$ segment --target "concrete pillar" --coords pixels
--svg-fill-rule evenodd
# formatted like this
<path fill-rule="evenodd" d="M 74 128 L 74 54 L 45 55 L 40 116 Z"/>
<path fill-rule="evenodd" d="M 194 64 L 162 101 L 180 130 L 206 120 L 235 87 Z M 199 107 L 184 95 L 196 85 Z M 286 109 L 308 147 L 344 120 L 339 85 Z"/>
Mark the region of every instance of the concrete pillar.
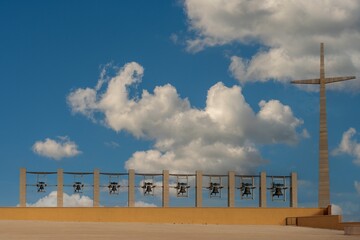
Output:
<path fill-rule="evenodd" d="M 291 178 L 290 183 L 291 181 L 290 192 L 290 207 L 296 208 L 298 203 L 296 202 L 298 201 L 297 196 L 297 173 L 293 172 L 291 174 Z"/>
<path fill-rule="evenodd" d="M 99 169 L 95 169 L 93 175 L 93 207 L 99 207 L 100 205 L 100 174 Z"/>
<path fill-rule="evenodd" d="M 57 207 L 63 207 L 63 169 L 58 169 L 57 172 Z"/>
<path fill-rule="evenodd" d="M 233 171 L 229 171 L 228 174 L 228 207 L 234 207 L 235 199 L 235 172 Z"/>
<path fill-rule="evenodd" d="M 267 205 L 266 195 L 267 193 L 266 178 L 266 174 L 265 172 L 261 172 L 260 176 L 260 180 L 259 199 L 259 207 L 266 207 Z"/>
<path fill-rule="evenodd" d="M 169 170 L 163 170 L 163 183 L 162 206 L 165 207 L 169 207 Z"/>
<path fill-rule="evenodd" d="M 328 152 L 328 132 L 327 128 L 326 107 L 326 86 L 325 88 L 326 81 L 325 77 L 324 56 L 324 45 L 322 42 L 320 45 L 320 107 L 320 116 L 319 139 L 319 182 L 318 203 L 318 207 L 322 208 L 326 208 L 330 203 L 330 190 L 329 175 Z"/>
<path fill-rule="evenodd" d="M 26 207 L 26 168 L 21 168 L 20 171 L 20 191 L 19 193 L 20 207 Z"/>
<path fill-rule="evenodd" d="M 129 169 L 128 174 L 128 207 L 134 207 L 135 205 L 135 170 L 133 169 Z"/>
<path fill-rule="evenodd" d="M 203 176 L 202 171 L 196 171 L 196 193 L 195 206 L 198 207 L 202 207 L 202 174 Z"/>

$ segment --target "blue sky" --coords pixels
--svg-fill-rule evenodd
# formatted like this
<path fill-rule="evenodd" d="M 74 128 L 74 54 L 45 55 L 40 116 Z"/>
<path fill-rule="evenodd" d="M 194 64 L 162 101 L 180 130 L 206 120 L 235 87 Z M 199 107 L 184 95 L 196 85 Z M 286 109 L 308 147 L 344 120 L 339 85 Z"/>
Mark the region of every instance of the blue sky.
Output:
<path fill-rule="evenodd" d="M 294 170 L 299 175 L 299 206 L 317 206 L 319 98 L 316 88 L 300 88 L 289 84 L 291 79 L 314 78 L 319 77 L 319 54 L 320 42 L 324 42 L 326 71 L 327 76 L 360 75 L 360 4 L 351 0 L 339 2 L 331 1 L 284 3 L 277 1 L 215 1 L 212 5 L 207 1 L 63 1 L 59 2 L 37 1 L 1 1 L 0 6 L 0 66 L 3 91 L 0 97 L 1 110 L 1 151 L 0 186 L 7 191 L 1 191 L 0 206 L 14 206 L 18 204 L 18 178 L 20 166 L 32 171 L 55 171 L 58 167 L 68 171 L 91 171 L 97 167 L 105 172 L 124 172 L 130 167 L 142 172 L 159 172 L 163 169 L 184 172 L 199 169 L 208 172 L 224 172 L 235 170 L 240 173 L 256 173 L 264 170 L 270 175 L 287 175 Z M 331 190 L 331 202 L 341 208 L 346 220 L 360 220 L 360 137 L 356 131 L 360 131 L 358 103 L 360 87 L 359 79 L 330 85 L 327 92 Z M 28 198 L 34 203 L 45 196 L 34 195 Z M 150 204 L 158 204 L 158 200 L 143 199 Z"/>

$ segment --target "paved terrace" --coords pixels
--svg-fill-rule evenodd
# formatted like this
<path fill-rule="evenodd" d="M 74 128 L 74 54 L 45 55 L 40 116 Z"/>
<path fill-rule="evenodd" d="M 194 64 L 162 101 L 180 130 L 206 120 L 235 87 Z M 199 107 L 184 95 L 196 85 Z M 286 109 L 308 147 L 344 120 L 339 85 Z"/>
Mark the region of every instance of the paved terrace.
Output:
<path fill-rule="evenodd" d="M 139 223 L 110 223 L 78 222 L 54 222 L 32 221 L 6 221 L 0 221 L 0 240 L 9 240 L 13 239 L 20 240 L 24 239 L 29 240 L 50 239 L 54 240 L 61 239 L 91 240 L 92 239 L 123 239 L 130 240 L 139 239 L 154 240 L 162 239 L 181 240 L 185 239 L 208 240 L 220 240 L 224 239 L 228 240 L 237 239 L 255 240 L 259 239 L 274 240 L 284 239 L 299 240 L 339 240 L 344 239 L 351 240 L 360 239 L 359 235 L 350 236 L 344 235 L 344 231 L 336 230 L 329 230 L 299 227 L 284 226 L 254 225 L 201 225 L 179 224 L 161 224 Z"/>

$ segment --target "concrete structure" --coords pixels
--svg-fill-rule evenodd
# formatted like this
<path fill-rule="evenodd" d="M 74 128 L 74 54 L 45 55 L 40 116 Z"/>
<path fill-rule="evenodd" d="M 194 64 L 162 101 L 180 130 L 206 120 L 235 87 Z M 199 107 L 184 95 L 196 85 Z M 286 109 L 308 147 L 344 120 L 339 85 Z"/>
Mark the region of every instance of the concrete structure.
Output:
<path fill-rule="evenodd" d="M 135 170 L 131 169 L 128 172 L 128 207 L 135 207 Z"/>
<path fill-rule="evenodd" d="M 226 225 L 172 224 L 140 223 L 99 222 L 61 222 L 39 221 L 0 221 L 0 240 L 7 240 L 11 239 L 22 240 L 34 240 L 45 239 L 58 240 L 69 239 L 84 240 L 97 239 L 116 240 L 120 239 L 133 240 L 143 239 L 150 240 L 168 239 L 175 240 L 193 239 L 200 240 L 217 240 L 221 239 L 232 240 L 246 239 L 257 240 L 271 239 L 312 240 L 356 240 L 356 236 L 351 237 L 344 235 L 344 231 L 338 230 L 333 230 L 282 226 L 266 225 L 259 226 L 255 225 Z"/>
<path fill-rule="evenodd" d="M 298 80 L 291 81 L 291 83 L 296 84 L 320 84 L 320 123 L 319 146 L 319 181 L 318 204 L 319 207 L 327 207 L 330 203 L 330 194 L 329 175 L 328 152 L 328 136 L 326 116 L 326 84 L 336 82 L 344 81 L 348 80 L 355 79 L 355 76 L 339 77 L 335 77 L 325 78 L 324 53 L 324 45 L 325 44 L 321 43 L 320 48 L 320 78 L 316 79 Z"/>
<path fill-rule="evenodd" d="M 291 173 L 290 190 L 290 207 L 295 207 L 296 209 L 298 200 L 297 197 L 297 173 L 293 173 L 295 172 Z"/>
<path fill-rule="evenodd" d="M 162 207 L 169 207 L 169 187 L 166 186 L 169 186 L 169 171 L 167 170 L 163 170 L 163 187 L 162 202 Z"/>
<path fill-rule="evenodd" d="M 342 222 L 342 220 L 341 216 L 337 215 L 325 215 L 321 216 L 319 215 L 316 215 L 312 216 L 305 216 L 297 217 L 295 218 L 296 224 L 295 223 L 296 226 L 305 227 L 311 227 L 327 229 L 340 230 L 344 230 L 345 235 L 360 235 L 360 222 Z"/>
<path fill-rule="evenodd" d="M 128 222 L 186 224 L 240 224 L 263 225 L 286 225 L 286 219 L 292 217 L 322 216 L 327 215 L 327 209 L 315 208 L 228 208 L 224 207 L 220 208 L 203 208 L 183 207 L 177 208 L 173 207 L 165 208 L 147 207 L 149 208 L 119 207 L 100 207 L 96 208 L 90 207 L 72 207 L 60 208 L 38 207 L 19 207 L 15 208 L 0 208 L 0 220 L 30 220 L 45 221 L 98 222 Z"/>
<path fill-rule="evenodd" d="M 57 174 L 57 207 L 63 207 L 63 169 L 58 169 Z"/>
<path fill-rule="evenodd" d="M 100 205 L 100 174 L 99 169 L 95 169 L 94 171 L 93 178 L 93 207 L 99 207 Z"/>
<path fill-rule="evenodd" d="M 360 226 L 359 222 L 358 224 L 351 223 L 346 225 L 345 224 L 344 229 L 345 235 L 359 235 L 360 237 Z"/>
<path fill-rule="evenodd" d="M 259 203 L 259 207 L 265 207 L 267 206 L 266 201 L 267 201 L 266 196 L 267 189 L 266 182 L 266 174 L 265 172 L 261 172 L 260 179 L 260 190 Z"/>
<path fill-rule="evenodd" d="M 202 171 L 196 171 L 196 193 L 195 206 L 198 207 L 202 207 Z"/>
<path fill-rule="evenodd" d="M 26 170 L 25 168 L 21 168 L 20 171 L 20 184 L 19 188 L 20 200 L 19 198 L 20 207 L 26 207 Z"/>
<path fill-rule="evenodd" d="M 360 223 L 356 222 L 342 223 L 341 216 L 332 215 L 330 206 L 327 208 L 153 208 L 130 208 L 126 207 L 120 208 L 112 208 L 102 207 L 94 208 L 90 207 L 62 208 L 34 207 L 0 208 L 0 222 L 17 220 L 35 221 L 76 222 L 98 222 L 145 223 L 154 224 L 158 223 L 177 224 L 210 224 L 233 225 L 276 225 L 283 226 L 285 225 L 340 230 L 345 230 L 345 234 L 352 235 L 359 235 Z"/>
<path fill-rule="evenodd" d="M 265 172 L 263 172 L 258 176 L 249 176 L 235 175 L 235 172 L 231 171 L 226 175 L 203 175 L 202 171 L 196 171 L 196 175 L 190 174 L 191 175 L 180 174 L 183 176 L 195 176 L 195 207 L 202 207 L 203 194 L 204 189 L 209 187 L 203 185 L 203 177 L 211 177 L 222 178 L 227 178 L 227 207 L 235 207 L 236 194 L 236 190 L 240 188 L 240 186 L 236 186 L 236 178 L 246 177 L 259 178 L 259 186 L 255 186 L 259 192 L 259 207 L 265 208 L 267 205 L 267 199 L 266 197 L 268 189 L 267 184 L 272 184 L 272 182 L 268 183 L 266 178 L 279 178 L 274 176 L 267 176 Z M 100 175 L 128 175 L 128 207 L 135 207 L 135 191 L 136 187 L 135 180 L 136 175 L 149 175 L 145 173 L 136 174 L 134 169 L 130 169 L 127 174 L 125 173 L 102 173 L 96 168 L 93 173 L 69 172 L 65 172 L 65 174 L 75 174 L 79 175 L 86 174 L 93 174 L 93 207 L 100 207 Z M 20 168 L 20 207 L 26 207 L 26 189 L 28 185 L 35 186 L 38 184 L 27 184 L 26 179 L 26 174 L 36 174 L 40 175 L 53 174 L 57 174 L 57 207 L 63 207 L 63 187 L 69 185 L 64 185 L 63 178 L 64 173 L 63 169 L 60 169 L 56 172 L 27 172 L 25 168 Z M 171 187 L 169 184 L 169 179 L 170 175 L 168 170 L 163 170 L 162 174 L 154 174 L 162 176 L 162 207 L 169 207 L 170 201 L 169 188 Z M 290 203 L 290 207 L 297 208 L 297 173 L 291 173 L 291 176 L 281 176 L 280 178 L 287 179 L 290 179 Z"/>
<path fill-rule="evenodd" d="M 228 174 L 228 207 L 234 207 L 235 199 L 235 172 L 231 171 Z"/>
<path fill-rule="evenodd" d="M 234 207 L 236 198 L 235 191 L 240 186 L 236 186 L 236 177 L 244 177 L 248 178 L 249 176 L 236 175 L 231 171 L 226 175 L 216 175 L 214 176 L 228 178 L 228 207 L 202 207 L 203 189 L 203 177 L 210 177 L 215 175 L 203 175 L 202 171 L 196 171 L 196 184 L 195 207 L 169 207 L 169 170 L 164 170 L 162 174 L 162 192 L 163 196 L 162 207 L 140 208 L 135 208 L 135 171 L 131 169 L 128 173 L 128 207 L 100 207 L 100 199 L 99 195 L 100 181 L 99 174 L 112 175 L 108 173 L 102 173 L 97 169 L 92 173 L 85 174 L 93 174 L 93 191 L 94 207 L 63 207 L 63 177 L 64 171 L 60 169 L 56 172 L 26 172 L 26 168 L 21 168 L 20 173 L 20 207 L 14 208 L 0 208 L 0 220 L 20 220 L 88 222 L 113 222 L 158 223 L 195 224 L 232 224 L 287 225 L 337 229 L 343 230 L 346 225 L 348 234 L 355 234 L 359 231 L 360 223 L 353 223 L 349 226 L 341 222 L 341 216 L 331 216 L 331 207 L 323 208 L 297 208 L 297 174 L 293 173 L 289 176 L 283 176 L 282 179 L 291 179 L 284 182 L 287 189 L 288 185 L 285 183 L 290 181 L 290 208 L 266 208 L 266 201 L 267 190 L 272 188 L 267 187 L 267 179 L 280 178 L 279 176 L 268 176 L 263 172 L 258 176 L 252 176 L 259 178 L 259 208 L 244 208 Z M 57 207 L 26 207 L 26 173 L 31 174 L 57 174 L 57 188 L 59 193 L 57 197 Z M 68 174 L 82 174 L 80 173 L 64 172 Z M 39 187 L 33 184 L 28 185 Z"/>

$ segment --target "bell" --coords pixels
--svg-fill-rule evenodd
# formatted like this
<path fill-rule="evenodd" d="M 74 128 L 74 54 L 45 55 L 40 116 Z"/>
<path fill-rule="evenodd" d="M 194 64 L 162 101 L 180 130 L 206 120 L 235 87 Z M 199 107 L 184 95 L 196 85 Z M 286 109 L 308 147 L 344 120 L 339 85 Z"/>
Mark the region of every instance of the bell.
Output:
<path fill-rule="evenodd" d="M 283 196 L 283 194 L 280 187 L 276 187 L 275 189 L 275 193 L 274 191 L 273 196 L 277 196 L 279 198 L 281 196 Z"/>
<path fill-rule="evenodd" d="M 112 185 L 111 187 L 110 194 L 112 193 L 116 193 L 117 191 L 117 186 L 116 185 Z"/>
<path fill-rule="evenodd" d="M 248 198 L 248 195 L 252 195 L 251 191 L 249 186 L 245 186 L 243 191 L 242 196 L 246 195 Z"/>
<path fill-rule="evenodd" d="M 144 190 L 144 195 L 151 195 L 153 191 L 152 190 L 153 186 L 154 187 L 152 182 L 144 182 L 143 186 L 142 187 Z"/>
<path fill-rule="evenodd" d="M 73 184 L 74 190 L 74 192 L 76 192 L 80 193 L 82 189 L 83 184 L 80 183 L 82 182 L 75 182 L 74 186 Z"/>
<path fill-rule="evenodd" d="M 181 185 L 179 190 L 178 194 L 183 194 L 181 195 L 186 194 L 186 187 L 183 185 Z"/>
<path fill-rule="evenodd" d="M 116 182 L 112 182 L 108 185 L 109 191 L 110 189 L 110 194 L 115 193 L 117 192 L 119 187 L 121 186 Z"/>
<path fill-rule="evenodd" d="M 152 192 L 152 188 L 151 184 L 146 184 L 146 189 L 145 187 L 146 191 L 145 189 L 145 194 L 151 194 Z"/>
<path fill-rule="evenodd" d="M 45 182 L 40 182 L 36 185 L 38 188 L 37 192 L 45 192 L 45 186 L 46 186 Z"/>
<path fill-rule="evenodd" d="M 213 186 L 211 194 L 212 196 L 214 194 L 215 195 L 219 193 L 219 187 L 217 186 Z"/>
<path fill-rule="evenodd" d="M 152 191 L 151 185 L 150 187 L 149 184 L 146 188 L 145 194 L 146 193 L 150 194 Z"/>

